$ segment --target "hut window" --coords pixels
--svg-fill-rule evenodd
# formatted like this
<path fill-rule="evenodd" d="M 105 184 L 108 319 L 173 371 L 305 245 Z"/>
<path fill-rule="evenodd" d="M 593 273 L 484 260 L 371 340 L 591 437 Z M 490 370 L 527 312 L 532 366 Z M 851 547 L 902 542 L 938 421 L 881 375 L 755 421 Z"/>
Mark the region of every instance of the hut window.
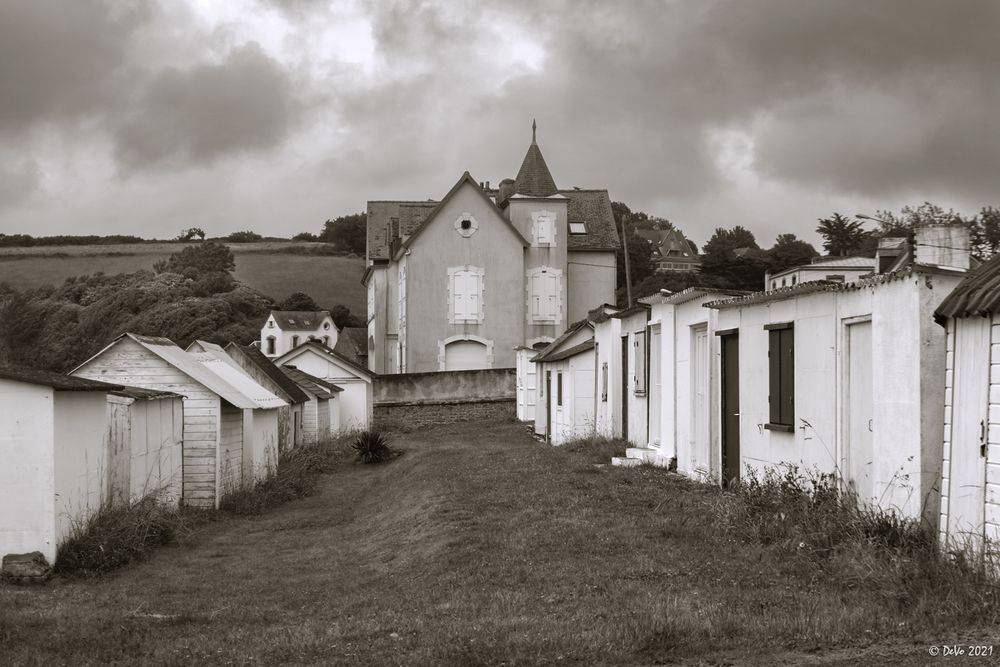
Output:
<path fill-rule="evenodd" d="M 266 340 L 266 344 L 267 354 L 272 355 L 276 354 L 276 340 L 274 336 L 268 336 Z"/>
<path fill-rule="evenodd" d="M 646 355 L 645 332 L 636 332 L 634 336 L 634 390 L 636 394 L 641 394 L 645 392 L 646 388 Z"/>
<path fill-rule="evenodd" d="M 563 388 L 563 375 L 560 371 L 557 375 L 557 406 L 562 406 Z"/>
<path fill-rule="evenodd" d="M 768 330 L 769 340 L 769 423 L 765 425 L 767 429 L 792 432 L 794 425 L 794 329 L 792 323 L 781 323 L 764 326 Z"/>
<path fill-rule="evenodd" d="M 298 346 L 299 344 L 299 336 L 297 335 L 293 335 L 292 338 L 292 346 L 293 348 Z"/>
<path fill-rule="evenodd" d="M 601 385 L 601 401 L 606 402 L 608 398 L 608 379 L 609 371 L 607 362 L 602 364 Z"/>

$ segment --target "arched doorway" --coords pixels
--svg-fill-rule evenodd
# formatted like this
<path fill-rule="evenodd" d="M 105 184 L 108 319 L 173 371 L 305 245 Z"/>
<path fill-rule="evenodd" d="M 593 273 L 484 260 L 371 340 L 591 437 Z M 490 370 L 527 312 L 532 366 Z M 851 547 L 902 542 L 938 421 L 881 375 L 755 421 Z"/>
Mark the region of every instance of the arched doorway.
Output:
<path fill-rule="evenodd" d="M 489 368 L 490 364 L 488 360 L 487 346 L 480 342 L 472 340 L 458 340 L 445 345 L 445 371 L 469 370 Z"/>

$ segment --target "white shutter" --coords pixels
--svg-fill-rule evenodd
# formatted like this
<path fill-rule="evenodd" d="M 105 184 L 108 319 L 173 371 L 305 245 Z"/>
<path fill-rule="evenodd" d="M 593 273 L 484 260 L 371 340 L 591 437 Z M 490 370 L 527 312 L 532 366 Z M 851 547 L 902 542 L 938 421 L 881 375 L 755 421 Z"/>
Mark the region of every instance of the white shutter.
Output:
<path fill-rule="evenodd" d="M 545 274 L 545 297 L 546 301 L 544 311 L 545 319 L 555 319 L 557 312 L 558 278 L 555 274 Z"/>
<path fill-rule="evenodd" d="M 467 311 L 467 319 L 478 320 L 480 315 L 480 278 L 479 274 L 471 272 L 466 272 L 466 283 L 467 295 L 466 299 Z"/>
<path fill-rule="evenodd" d="M 454 318 L 456 321 L 465 319 L 467 310 L 466 300 L 465 273 L 461 271 L 456 271 L 453 275 L 453 282 L 452 289 Z"/>
<path fill-rule="evenodd" d="M 531 279 L 532 281 L 531 287 L 532 315 L 535 318 L 540 318 L 542 314 L 541 307 L 543 296 L 543 282 L 544 274 L 534 274 Z"/>

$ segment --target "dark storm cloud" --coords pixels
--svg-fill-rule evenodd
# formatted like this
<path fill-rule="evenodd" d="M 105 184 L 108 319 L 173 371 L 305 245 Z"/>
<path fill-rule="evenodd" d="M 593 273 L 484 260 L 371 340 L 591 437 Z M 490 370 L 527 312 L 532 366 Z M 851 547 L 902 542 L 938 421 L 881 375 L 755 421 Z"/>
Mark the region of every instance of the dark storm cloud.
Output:
<path fill-rule="evenodd" d="M 236 49 L 218 64 L 203 64 L 184 70 L 168 69 L 155 74 L 133 102 L 122 122 L 113 130 L 119 162 L 128 169 L 141 169 L 164 164 L 206 164 L 230 154 L 271 148 L 282 144 L 298 120 L 302 106 L 296 95 L 288 72 L 253 43 Z"/>
<path fill-rule="evenodd" d="M 65 122 L 96 112 L 112 98 L 116 78 L 122 71 L 128 38 L 135 27 L 150 18 L 151 10 L 147 3 L 116 4 L 97 0 L 34 0 L 22 1 L 0 2 L 0 131 L 19 131 L 42 122 Z"/>

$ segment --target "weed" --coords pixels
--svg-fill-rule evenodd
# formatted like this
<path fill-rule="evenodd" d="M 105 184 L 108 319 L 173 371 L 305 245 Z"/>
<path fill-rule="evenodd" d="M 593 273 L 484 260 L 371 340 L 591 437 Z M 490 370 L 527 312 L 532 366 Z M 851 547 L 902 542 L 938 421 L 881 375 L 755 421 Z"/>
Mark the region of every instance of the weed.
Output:
<path fill-rule="evenodd" d="M 54 568 L 55 573 L 88 576 L 100 575 L 142 559 L 155 547 L 173 542 L 177 537 L 189 529 L 186 519 L 178 510 L 167 505 L 154 493 L 128 504 L 105 506 L 87 520 L 74 525 L 70 536 L 59 547 Z"/>
<path fill-rule="evenodd" d="M 621 439 L 598 435 L 570 439 L 558 447 L 559 451 L 574 454 L 581 454 L 586 457 L 587 461 L 593 463 L 610 463 L 612 456 L 624 456 L 626 448 L 630 446 L 628 442 Z"/>
<path fill-rule="evenodd" d="M 356 454 L 356 459 L 365 464 L 376 464 L 385 462 L 393 457 L 394 451 L 389 445 L 388 438 L 384 432 L 377 430 L 365 430 L 356 435 L 351 445 Z"/>

